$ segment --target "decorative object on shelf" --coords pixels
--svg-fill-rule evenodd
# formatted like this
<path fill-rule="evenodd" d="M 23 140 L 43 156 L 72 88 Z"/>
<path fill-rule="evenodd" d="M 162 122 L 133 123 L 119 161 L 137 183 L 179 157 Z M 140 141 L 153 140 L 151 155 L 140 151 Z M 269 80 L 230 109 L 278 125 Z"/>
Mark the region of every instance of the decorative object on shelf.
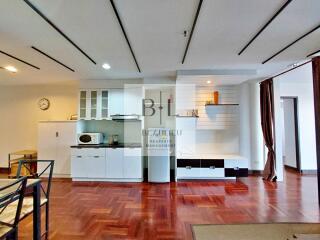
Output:
<path fill-rule="evenodd" d="M 39 108 L 44 111 L 45 110 L 49 109 L 50 105 L 50 101 L 46 98 L 43 98 L 39 100 L 38 103 Z"/>
<path fill-rule="evenodd" d="M 215 104 L 219 104 L 219 92 L 218 91 L 214 91 L 213 96 L 213 103 Z"/>
<path fill-rule="evenodd" d="M 192 112 L 192 117 L 198 117 L 198 109 L 193 109 Z"/>
<path fill-rule="evenodd" d="M 198 109 L 193 109 L 185 111 L 182 115 L 178 114 L 175 115 L 175 117 L 179 117 L 184 118 L 182 117 L 189 118 L 196 118 L 200 117 L 198 115 Z"/>
<path fill-rule="evenodd" d="M 71 115 L 69 120 L 78 120 L 78 115 L 76 114 L 72 114 L 74 115 Z"/>

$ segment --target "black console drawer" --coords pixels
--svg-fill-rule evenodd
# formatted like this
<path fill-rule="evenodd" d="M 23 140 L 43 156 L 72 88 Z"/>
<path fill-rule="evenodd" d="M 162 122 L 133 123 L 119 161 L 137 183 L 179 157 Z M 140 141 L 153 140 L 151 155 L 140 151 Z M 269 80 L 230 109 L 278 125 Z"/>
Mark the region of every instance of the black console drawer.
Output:
<path fill-rule="evenodd" d="M 207 159 L 202 159 L 201 162 L 201 168 L 212 168 L 210 167 L 219 168 L 224 168 L 224 160 L 222 159 L 213 159 L 215 160 Z"/>
<path fill-rule="evenodd" d="M 177 167 L 187 167 L 189 166 L 195 168 L 200 168 L 200 159 L 177 159 Z"/>
<path fill-rule="evenodd" d="M 225 177 L 248 177 L 248 168 L 225 168 Z"/>

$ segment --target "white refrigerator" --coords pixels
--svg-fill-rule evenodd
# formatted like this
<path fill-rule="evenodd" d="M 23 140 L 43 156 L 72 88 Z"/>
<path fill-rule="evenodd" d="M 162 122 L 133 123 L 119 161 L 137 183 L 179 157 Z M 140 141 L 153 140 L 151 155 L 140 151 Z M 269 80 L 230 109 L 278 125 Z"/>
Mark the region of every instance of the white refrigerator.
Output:
<path fill-rule="evenodd" d="M 170 130 L 166 128 L 149 128 L 148 131 L 147 147 L 148 151 L 148 182 L 161 183 L 170 182 Z"/>

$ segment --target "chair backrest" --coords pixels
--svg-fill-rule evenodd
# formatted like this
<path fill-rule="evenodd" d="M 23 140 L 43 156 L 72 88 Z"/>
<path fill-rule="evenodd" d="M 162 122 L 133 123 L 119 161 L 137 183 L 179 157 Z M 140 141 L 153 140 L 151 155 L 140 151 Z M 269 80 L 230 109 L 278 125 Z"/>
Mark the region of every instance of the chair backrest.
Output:
<path fill-rule="evenodd" d="M 2 217 L 0 223 L 10 227 L 16 227 L 19 221 L 24 196 L 26 188 L 27 178 L 23 177 L 18 179 L 14 181 L 5 186 L 0 188 L 0 217 L 2 213 L 3 214 L 7 214 L 5 213 L 8 212 L 9 208 L 14 207 L 13 211 L 9 211 L 10 217 L 8 218 L 12 219 L 12 214 L 15 214 L 13 222 L 5 222 Z M 14 202 L 18 202 L 15 204 L 9 205 Z"/>
<path fill-rule="evenodd" d="M 31 172 L 30 170 L 30 166 L 32 163 L 37 164 L 38 168 L 41 166 L 41 171 L 37 170 L 37 172 L 32 174 L 31 176 L 27 176 L 28 178 L 39 179 L 43 177 L 47 177 L 48 179 L 48 183 L 47 181 L 46 187 L 44 187 L 42 181 L 41 184 L 41 188 L 43 193 L 48 200 L 49 198 L 51 187 L 52 176 L 53 174 L 54 160 L 21 160 L 20 159 L 16 177 L 18 178 L 22 177 L 21 172 L 22 166 L 23 166 Z"/>

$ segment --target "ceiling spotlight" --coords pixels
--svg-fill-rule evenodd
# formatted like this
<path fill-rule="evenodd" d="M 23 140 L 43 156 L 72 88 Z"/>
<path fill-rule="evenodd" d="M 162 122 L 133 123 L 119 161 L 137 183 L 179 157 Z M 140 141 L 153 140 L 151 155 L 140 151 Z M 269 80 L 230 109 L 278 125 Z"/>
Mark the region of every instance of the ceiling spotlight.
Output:
<path fill-rule="evenodd" d="M 15 73 L 18 71 L 14 66 L 7 66 L 3 68 L 10 72 Z"/>
<path fill-rule="evenodd" d="M 104 63 L 102 66 L 104 69 L 108 70 L 112 67 L 107 63 Z"/>
<path fill-rule="evenodd" d="M 208 79 L 207 84 L 210 84 L 212 82 L 209 80 Z"/>

